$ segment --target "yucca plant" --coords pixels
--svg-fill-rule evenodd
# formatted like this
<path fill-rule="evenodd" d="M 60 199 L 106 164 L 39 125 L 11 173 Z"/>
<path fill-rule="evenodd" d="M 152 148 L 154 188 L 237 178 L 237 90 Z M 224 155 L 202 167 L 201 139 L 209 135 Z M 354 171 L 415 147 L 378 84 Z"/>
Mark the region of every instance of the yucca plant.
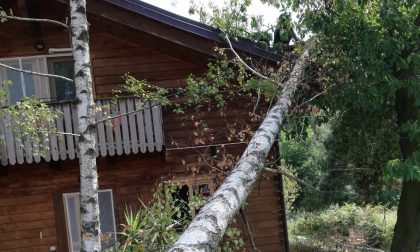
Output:
<path fill-rule="evenodd" d="M 155 199 L 147 206 L 139 199 L 140 205 L 138 211 L 131 208 L 126 208 L 124 213 L 125 219 L 125 224 L 122 224 L 122 230 L 119 234 L 119 241 L 115 248 L 112 248 L 110 251 L 126 252 L 163 251 L 167 249 L 179 236 L 178 230 L 186 226 L 186 220 L 188 217 L 181 214 L 181 206 L 186 203 L 172 197 L 171 193 L 174 189 L 171 187 L 166 187 L 159 185 L 153 197 Z"/>
<path fill-rule="evenodd" d="M 172 196 L 178 189 L 177 185 L 167 186 L 160 184 L 155 192 L 153 196 L 153 201 L 147 206 L 139 199 L 139 209 L 126 208 L 124 213 L 125 219 L 125 224 L 121 224 L 122 230 L 119 234 L 119 240 L 115 247 L 107 251 L 110 252 L 157 252 L 166 251 L 178 238 L 184 229 L 187 227 L 191 220 L 191 215 L 190 210 L 197 209 L 201 206 L 206 203 L 205 198 L 197 195 L 190 200 L 190 202 L 185 202 L 180 199 L 176 199 Z M 234 251 L 242 251 L 244 245 L 240 230 L 236 228 L 228 228 L 226 234 L 226 238 L 217 251 L 229 252 Z"/>

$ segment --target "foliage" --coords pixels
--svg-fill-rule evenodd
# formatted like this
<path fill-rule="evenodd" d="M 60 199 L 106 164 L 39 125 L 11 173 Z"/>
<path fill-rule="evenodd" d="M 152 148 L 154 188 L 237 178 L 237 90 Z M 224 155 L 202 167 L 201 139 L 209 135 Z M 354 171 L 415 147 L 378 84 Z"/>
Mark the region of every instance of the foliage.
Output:
<path fill-rule="evenodd" d="M 284 131 L 280 134 L 281 139 L 280 148 L 281 161 L 283 165 L 289 167 L 293 174 L 307 183 L 316 188 L 320 188 L 327 174 L 326 172 L 327 160 L 328 154 L 324 145 L 324 142 L 330 132 L 328 130 L 326 126 L 318 128 L 316 135 L 312 129 L 305 129 L 305 138 L 301 137 L 289 138 Z M 291 209 L 296 209 L 313 210 L 323 207 L 325 203 L 318 193 L 312 191 L 305 186 L 301 186 L 301 190 L 297 190 L 298 195 L 293 202 Z M 287 189 L 288 183 L 286 182 L 285 190 Z M 296 189 L 292 189 L 292 191 L 296 191 Z"/>
<path fill-rule="evenodd" d="M 305 133 L 291 134 L 292 128 L 290 123 L 285 125 L 286 129 L 282 132 L 280 147 L 282 164 L 287 167 L 296 176 L 312 186 L 318 188 L 321 192 L 314 191 L 303 185 L 295 196 L 296 188 L 287 189 L 289 184 L 285 184 L 286 205 L 287 204 L 290 190 L 293 201 L 292 205 L 288 210 L 288 214 L 293 216 L 296 211 L 312 211 L 322 209 L 331 204 L 343 204 L 347 202 L 362 204 L 383 204 L 389 206 L 397 206 L 400 190 L 400 181 L 396 179 L 385 179 L 382 172 L 390 152 L 398 155 L 398 144 L 392 145 L 374 141 L 367 135 L 356 136 L 345 134 L 353 131 L 343 130 L 336 131 L 335 121 L 331 120 L 328 124 L 314 125 L 310 128 L 303 129 Z M 377 137 L 383 137 L 384 141 L 397 142 L 393 133 L 394 139 L 388 139 L 384 133 L 378 130 Z M 353 155 L 352 148 L 360 148 L 357 155 Z M 369 148 L 373 149 L 371 154 L 367 153 Z M 354 140 L 354 145 L 346 145 Z M 343 132 L 339 136 L 337 132 Z"/>
<path fill-rule="evenodd" d="M 48 134 L 58 134 L 54 126 L 55 125 L 54 121 L 62 116 L 61 112 L 53 109 L 39 99 L 30 97 L 26 97 L 12 106 L 2 108 L 1 112 L 6 114 L 10 119 L 10 123 L 5 125 L 7 127 L 11 127 L 17 133 L 15 137 L 21 145 L 29 138 L 33 141 L 34 145 L 42 147 L 40 148 L 34 148 L 34 155 L 38 154 L 37 151 L 39 151 L 41 155 L 48 149 L 48 143 L 43 143 L 43 140 L 48 139 Z M 60 134 L 59 137 L 63 137 Z"/>
<path fill-rule="evenodd" d="M 158 101 L 162 106 L 170 104 L 170 101 L 167 96 L 168 90 L 164 88 L 157 86 L 153 86 L 149 84 L 146 80 L 138 80 L 134 77 L 128 73 L 125 73 L 123 77 L 124 81 L 124 85 L 122 85 L 120 89 L 113 90 L 114 98 L 115 100 L 119 96 L 123 94 L 127 94 L 128 93 L 134 95 L 139 98 L 141 102 L 152 101 Z M 145 104 L 138 104 L 138 106 L 143 107 Z"/>
<path fill-rule="evenodd" d="M 360 207 L 353 204 L 346 204 L 342 206 L 334 205 L 327 209 L 320 211 L 310 213 L 304 212 L 298 214 L 295 219 L 289 221 L 288 225 L 289 229 L 291 248 L 295 251 L 346 251 L 358 248 L 373 248 L 389 250 L 396 218 L 396 210 L 390 210 L 383 206 L 370 206 Z"/>
<path fill-rule="evenodd" d="M 346 127 L 347 132 L 341 132 L 352 136 L 357 139 L 377 138 L 379 131 L 384 133 L 383 140 L 387 135 L 394 146 L 399 131 L 396 127 L 397 119 L 395 111 L 396 94 L 397 90 L 407 90 L 410 96 L 419 101 L 419 82 L 420 56 L 417 48 L 420 37 L 420 31 L 418 27 L 420 6 L 413 1 L 350 1 L 325 1 L 321 4 L 317 1 L 308 0 L 306 1 L 285 1 L 292 7 L 300 10 L 304 13 L 300 20 L 300 25 L 316 35 L 312 40 L 316 45 L 313 52 L 314 60 L 319 68 L 320 76 L 314 82 L 321 82 L 331 87 L 328 95 L 318 102 L 319 106 L 332 115 L 340 113 L 342 118 L 353 123 L 350 127 Z M 410 169 L 401 169 L 393 174 L 408 179 L 416 178 L 416 154 L 402 162 Z M 395 155 L 395 149 L 391 148 L 390 153 L 385 153 L 380 163 L 400 157 Z M 415 135 L 417 126 L 407 128 L 402 127 L 400 131 L 409 131 L 411 135 Z M 389 143 L 382 143 L 382 147 L 389 146 Z M 372 155 L 371 150 L 362 154 Z M 418 142 L 418 138 L 412 138 L 414 143 Z M 411 124 L 415 125 L 419 115 Z M 354 156 L 361 154 L 353 151 Z M 354 146 L 355 140 L 349 145 Z"/>
<path fill-rule="evenodd" d="M 177 185 L 165 186 L 161 183 L 154 193 L 153 200 L 150 204 L 146 205 L 140 200 L 139 210 L 126 209 L 125 214 L 125 223 L 121 225 L 123 230 L 119 233 L 119 241 L 114 248 L 108 251 L 136 252 L 151 251 L 166 251 L 178 238 L 184 229 L 187 227 L 191 220 L 191 215 L 185 213 L 185 209 L 197 209 L 206 203 L 205 199 L 197 196 L 193 199 L 187 202 L 174 198 L 173 195 L 177 189 Z M 219 246 L 218 251 L 225 252 L 242 251 L 244 244 L 240 230 L 236 228 L 231 227 L 226 230 L 225 239 Z"/>
<path fill-rule="evenodd" d="M 217 51 L 221 55 L 221 59 L 208 63 L 207 67 L 208 69 L 204 76 L 196 77 L 190 75 L 187 79 L 187 84 L 185 88 L 179 89 L 177 91 L 178 95 L 186 98 L 186 105 L 189 107 L 194 107 L 197 109 L 201 109 L 204 105 L 211 106 L 212 101 L 220 109 L 224 108 L 226 98 L 227 99 L 232 99 L 234 95 L 241 92 L 241 88 L 244 84 L 248 76 L 243 67 L 231 67 L 231 63 L 227 58 L 222 49 Z"/>
<path fill-rule="evenodd" d="M 217 249 L 216 251 L 219 252 L 229 252 L 240 251 L 244 251 L 244 243 L 241 230 L 237 228 L 230 227 L 226 230 L 225 234 L 225 238 L 221 243 Z"/>
<path fill-rule="evenodd" d="M 262 16 L 248 15 L 247 10 L 251 4 L 251 0 L 235 0 L 227 1 L 224 6 L 220 7 L 211 2 L 206 6 L 201 2 L 191 0 L 191 3 L 189 11 L 190 14 L 198 14 L 202 23 L 208 24 L 219 29 L 224 33 L 234 38 L 246 38 L 259 43 L 263 47 L 268 48 L 272 39 L 271 33 L 272 27 L 264 27 Z"/>
<path fill-rule="evenodd" d="M 395 124 L 395 115 L 389 118 L 393 111 L 388 110 L 375 113 L 354 112 L 348 113 L 344 113 L 331 122 L 332 128 L 332 135 L 325 144 L 329 154 L 329 166 L 335 168 L 342 169 L 342 171 L 332 172 L 327 179 L 332 183 L 327 190 L 337 190 L 338 188 L 333 186 L 342 184 L 351 185 L 357 197 L 352 202 L 367 203 L 378 203 L 387 204 L 377 196 L 383 190 L 383 186 L 392 186 L 393 182 L 388 180 L 384 180 L 386 171 L 385 167 L 388 161 L 400 157 L 399 145 L 398 144 L 399 138 L 397 126 Z M 381 125 L 381 127 L 375 127 L 375 125 Z"/>
<path fill-rule="evenodd" d="M 130 209 L 126 209 L 125 214 L 125 219 L 126 223 L 122 225 L 123 229 L 120 235 L 121 244 L 118 244 L 117 251 L 165 251 L 179 237 L 178 228 L 184 225 L 186 219 L 180 217 L 181 209 L 184 203 L 175 201 L 172 197 L 169 188 L 165 188 L 161 184 L 154 194 L 154 202 L 148 206 L 144 205 L 140 200 L 141 205 L 137 211 Z"/>
<path fill-rule="evenodd" d="M 2 9 L 4 8 L 0 7 L 0 23 L 6 22 L 7 20 L 7 13 Z"/>
<path fill-rule="evenodd" d="M 274 79 L 270 80 L 262 80 L 254 78 L 248 73 L 242 64 L 236 59 L 229 59 L 224 49 L 215 49 L 220 58 L 212 60 L 207 64 L 207 72 L 201 76 L 196 76 L 190 75 L 186 80 L 186 86 L 178 88 L 164 88 L 151 85 L 147 80 L 138 80 L 133 76 L 127 73 L 123 77 L 124 83 L 120 89 L 114 90 L 115 95 L 119 95 L 130 94 L 140 98 L 144 101 L 154 100 L 159 102 L 163 105 L 168 105 L 174 107 L 174 111 L 181 114 L 184 113 L 185 109 L 192 108 L 198 111 L 217 109 L 218 110 L 223 110 L 227 102 L 231 101 L 239 97 L 247 97 L 252 99 L 257 91 L 264 101 L 269 101 L 277 91 L 277 87 L 276 80 L 286 75 L 289 69 L 289 65 L 285 63 L 275 73 L 271 69 L 267 69 L 268 73 Z"/>
<path fill-rule="evenodd" d="M 294 204 L 296 200 L 301 192 L 302 188 L 300 186 L 296 181 L 284 176 L 282 177 L 283 181 L 283 195 L 286 207 L 286 209 L 287 213 L 291 213 L 294 209 Z M 290 174 L 294 176 L 298 175 L 294 167 L 289 166 L 291 167 L 285 167 L 285 171 Z"/>

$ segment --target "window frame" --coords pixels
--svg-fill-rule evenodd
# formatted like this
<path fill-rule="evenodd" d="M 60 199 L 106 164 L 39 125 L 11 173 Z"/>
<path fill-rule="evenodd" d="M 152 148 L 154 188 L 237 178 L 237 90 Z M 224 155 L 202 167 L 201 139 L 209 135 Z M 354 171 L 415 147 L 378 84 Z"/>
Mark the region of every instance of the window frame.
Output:
<path fill-rule="evenodd" d="M 68 58 L 73 57 L 74 60 L 74 56 L 73 53 L 69 52 L 67 54 L 67 52 L 65 53 L 56 53 L 45 55 L 47 64 L 46 66 L 48 71 L 48 73 L 52 73 L 50 70 L 48 63 L 48 61 L 54 60 L 54 58 Z M 90 58 L 91 62 L 91 66 L 92 84 L 92 94 L 94 99 L 96 99 L 96 94 L 95 77 L 93 74 L 93 60 L 91 56 Z M 51 89 L 51 85 L 49 84 L 50 89 Z M 49 78 L 47 79 L 51 79 L 53 78 Z M 53 100 L 52 102 L 54 102 Z M 55 86 L 55 83 L 54 84 Z M 50 96 L 51 98 L 51 95 Z"/>
<path fill-rule="evenodd" d="M 20 56 L 0 58 L 0 62 L 5 62 L 6 65 L 8 61 L 9 62 L 18 62 L 18 67 L 22 69 L 22 61 L 28 60 L 39 59 L 42 61 L 42 66 L 45 70 L 47 74 L 54 74 L 52 70 L 52 62 L 59 62 L 63 60 L 69 58 L 73 58 L 73 53 L 57 53 L 55 54 L 32 55 L 26 56 Z M 47 95 L 43 100 L 48 103 L 62 102 L 61 101 L 53 100 L 53 97 L 55 97 L 55 82 L 54 78 L 49 77 L 40 77 L 45 78 L 46 84 L 46 89 L 45 91 Z M 22 85 L 22 89 L 23 97 L 27 97 L 26 94 L 25 82 L 23 77 L 24 73 L 20 71 L 19 79 L 20 77 L 20 85 Z M 94 99 L 96 96 L 94 83 L 92 83 L 92 88 Z M 5 107 L 11 104 L 4 104 Z M 8 103 L 10 103 L 10 98 L 8 98 Z M 1 82 L 0 85 L 4 85 Z"/>
<path fill-rule="evenodd" d="M 56 62 L 65 62 L 73 60 L 74 62 L 73 54 L 69 53 L 64 53 L 66 54 L 61 54 L 47 55 L 46 60 L 47 70 L 49 74 L 55 74 L 53 70 L 53 64 Z M 64 102 L 69 100 L 57 100 L 56 87 L 56 78 L 49 77 L 49 84 L 50 102 Z"/>
<path fill-rule="evenodd" d="M 68 213 L 67 209 L 68 209 L 66 200 L 66 196 L 76 196 L 80 197 L 80 192 L 76 192 L 72 191 L 74 192 L 65 192 L 61 193 L 62 205 L 64 213 L 63 215 L 64 217 L 64 228 L 66 229 L 67 245 L 68 251 L 72 252 L 72 236 L 69 227 L 69 220 Z M 114 240 L 117 241 L 117 233 L 116 216 L 115 212 L 116 208 L 114 202 L 114 191 L 111 187 L 106 189 L 102 189 L 98 190 L 98 194 L 101 192 L 110 192 L 111 194 L 110 196 L 112 208 L 112 218 L 113 222 L 112 223 L 114 228 L 113 235 Z M 80 221 L 79 219 L 78 226 L 80 229 Z M 80 213 L 79 216 L 80 218 Z"/>
<path fill-rule="evenodd" d="M 17 62 L 18 64 L 18 68 L 22 69 L 23 67 L 23 63 L 21 62 L 28 60 L 41 60 L 42 64 L 42 67 L 47 71 L 48 71 L 47 60 L 47 55 L 33 55 L 29 56 L 24 56 L 12 57 L 0 58 L 0 62 L 2 62 L 8 65 L 11 64 L 7 62 Z M 26 92 L 24 74 L 26 73 L 20 72 L 19 71 L 20 84 L 22 89 L 22 93 L 23 97 L 27 97 Z M 51 98 L 51 94 L 49 89 L 48 87 L 45 91 L 47 95 L 48 96 L 43 99 L 48 102 Z M 49 87 L 50 85 L 49 80 L 50 79 L 45 77 L 41 77 L 39 78 L 44 78 L 46 82 L 46 86 Z M 10 97 L 8 97 L 7 99 L 6 97 L 7 104 L 2 104 L 3 106 L 7 106 L 11 105 L 10 102 Z M 1 86 L 4 83 L 0 83 Z M 2 67 L 4 69 L 8 69 L 3 67 Z"/>

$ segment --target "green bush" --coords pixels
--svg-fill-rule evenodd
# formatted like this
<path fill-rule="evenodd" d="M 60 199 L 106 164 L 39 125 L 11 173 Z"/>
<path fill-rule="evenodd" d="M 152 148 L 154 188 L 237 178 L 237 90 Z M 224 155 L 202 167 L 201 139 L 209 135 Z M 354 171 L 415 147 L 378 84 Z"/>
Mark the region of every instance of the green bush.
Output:
<path fill-rule="evenodd" d="M 173 186 L 166 187 L 160 184 L 153 196 L 154 200 L 149 205 L 145 205 L 140 200 L 140 206 L 138 210 L 126 209 L 125 214 L 125 223 L 121 225 L 123 230 L 119 233 L 118 241 L 114 248 L 107 251 L 110 252 L 137 252 L 166 251 L 175 242 L 191 221 L 191 215 L 185 214 L 185 210 L 196 209 L 206 203 L 206 199 L 199 196 L 192 197 L 189 202 L 185 202 L 179 199 L 175 199 L 172 195 L 176 191 L 177 187 Z M 224 239 L 219 245 L 218 252 L 228 252 L 243 251 L 244 242 L 242 238 L 242 231 L 237 228 L 229 227 L 226 231 Z"/>
<path fill-rule="evenodd" d="M 328 209 L 310 213 L 297 213 L 295 218 L 289 221 L 288 226 L 289 226 L 290 242 L 292 251 L 336 251 L 352 249 L 364 247 L 380 249 L 387 251 L 389 249 L 392 238 L 393 229 L 396 219 L 396 211 L 387 209 L 382 206 L 369 206 L 361 207 L 354 204 L 348 204 L 341 206 L 332 206 Z"/>

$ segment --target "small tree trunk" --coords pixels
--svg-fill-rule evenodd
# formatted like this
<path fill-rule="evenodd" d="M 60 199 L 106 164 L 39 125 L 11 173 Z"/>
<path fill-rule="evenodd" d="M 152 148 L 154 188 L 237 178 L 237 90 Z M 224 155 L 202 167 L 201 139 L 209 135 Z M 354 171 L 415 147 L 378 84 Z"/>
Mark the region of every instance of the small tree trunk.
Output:
<path fill-rule="evenodd" d="M 269 111 L 259 128 L 255 133 L 242 156 L 231 173 L 224 181 L 219 188 L 209 200 L 207 204 L 203 206 L 199 213 L 174 245 L 169 251 L 175 252 L 176 251 L 215 251 L 224 234 L 229 223 L 237 213 L 251 191 L 261 172 L 265 167 L 266 158 L 277 136 L 281 124 L 290 106 L 292 96 L 299 82 L 304 69 L 308 53 L 306 50 L 297 62 L 288 81 L 284 85 L 282 93 L 277 102 Z"/>
<path fill-rule="evenodd" d="M 95 137 L 95 109 L 92 92 L 92 87 L 91 64 L 89 50 L 89 46 L 88 25 L 86 15 L 86 0 L 70 0 L 71 33 L 74 61 L 76 95 L 77 107 L 78 131 L 80 135 L 77 146 L 79 155 L 80 177 L 80 194 L 81 230 L 82 244 L 81 251 L 91 252 L 101 250 L 99 216 L 98 193 L 98 183 L 95 148 L 96 148 Z"/>
<path fill-rule="evenodd" d="M 394 235 L 391 248 L 391 252 L 413 252 L 420 251 L 420 181 L 404 181 L 400 198 L 397 215 L 397 222 L 394 229 Z M 411 120 L 416 120 L 419 116 L 419 112 L 415 102 L 415 97 L 409 95 L 406 89 L 397 90 L 396 97 L 396 108 L 399 126 Z M 415 144 L 409 140 L 407 133 L 401 132 L 400 135 L 400 148 L 404 159 L 408 158 L 415 150 Z"/>

